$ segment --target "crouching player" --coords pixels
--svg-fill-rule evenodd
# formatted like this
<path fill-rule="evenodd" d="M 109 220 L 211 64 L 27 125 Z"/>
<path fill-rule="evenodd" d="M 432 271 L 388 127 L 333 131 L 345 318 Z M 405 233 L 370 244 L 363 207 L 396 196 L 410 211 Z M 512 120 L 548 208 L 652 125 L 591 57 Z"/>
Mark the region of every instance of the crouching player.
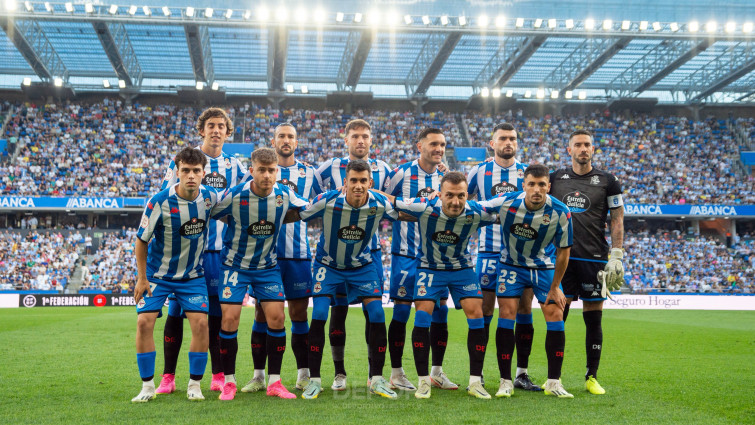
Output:
<path fill-rule="evenodd" d="M 146 402 L 155 398 L 154 372 L 156 355 L 153 334 L 156 319 L 168 295 L 173 293 L 190 322 L 192 334 L 189 356 L 190 378 L 187 393 L 188 399 L 194 401 L 204 400 L 199 384 L 205 371 L 209 339 L 207 317 L 209 300 L 201 261 L 204 250 L 211 210 L 216 205 L 218 196 L 215 190 L 200 184 L 205 174 L 206 157 L 200 150 L 185 148 L 174 159 L 179 179 L 178 183 L 154 195 L 148 202 L 138 231 L 135 250 L 138 270 L 137 284 L 134 291 L 138 314 L 136 340 L 137 364 L 143 383 L 142 390 L 131 402 Z"/>
<path fill-rule="evenodd" d="M 548 366 L 548 378 L 544 387 L 545 394 L 565 398 L 574 397 L 562 387 L 560 379 L 565 343 L 563 313 L 566 300 L 560 284 L 567 266 L 572 239 L 572 226 L 571 213 L 565 205 L 548 194 L 550 186 L 548 167 L 535 163 L 524 171 L 523 192 L 508 193 L 480 203 L 489 209 L 499 212 L 504 241 L 503 246 L 509 248 L 502 251 L 496 272 L 498 277 L 496 290 L 499 307 L 499 317 L 496 335 L 497 356 L 501 378 L 497 397 L 510 397 L 514 391 L 511 373 L 512 356 L 515 348 L 514 324 L 520 298 L 524 289 L 531 286 L 545 316 L 547 330 L 545 343 Z M 555 245 L 555 262 L 552 255 L 553 249 Z"/>

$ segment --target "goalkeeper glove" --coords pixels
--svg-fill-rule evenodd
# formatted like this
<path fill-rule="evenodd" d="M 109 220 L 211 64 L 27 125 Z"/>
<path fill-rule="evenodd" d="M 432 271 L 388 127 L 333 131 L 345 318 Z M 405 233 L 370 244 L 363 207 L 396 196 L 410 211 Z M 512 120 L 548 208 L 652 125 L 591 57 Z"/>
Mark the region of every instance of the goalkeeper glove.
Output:
<path fill-rule="evenodd" d="M 611 251 L 609 259 L 604 269 L 605 284 L 608 286 L 608 290 L 613 291 L 618 290 L 624 283 L 624 267 L 622 262 L 623 258 L 623 249 L 614 248 Z"/>

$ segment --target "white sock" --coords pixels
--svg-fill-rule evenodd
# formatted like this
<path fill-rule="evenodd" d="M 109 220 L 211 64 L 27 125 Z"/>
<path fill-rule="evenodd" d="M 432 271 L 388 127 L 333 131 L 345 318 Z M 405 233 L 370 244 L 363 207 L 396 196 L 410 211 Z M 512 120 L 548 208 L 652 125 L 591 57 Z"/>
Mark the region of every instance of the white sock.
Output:
<path fill-rule="evenodd" d="M 481 383 L 481 376 L 470 376 L 469 380 L 469 384 L 470 386 L 475 383 Z"/>
<path fill-rule="evenodd" d="M 270 385 L 280 380 L 281 379 L 279 374 L 270 374 L 268 380 L 268 384 Z"/>
<path fill-rule="evenodd" d="M 196 380 L 190 379 L 188 385 L 189 389 L 190 388 L 193 386 L 200 387 L 200 381 Z"/>
<path fill-rule="evenodd" d="M 231 375 L 226 374 L 225 377 L 225 383 L 231 383 L 236 384 L 236 381 L 235 374 L 229 374 Z"/>
<path fill-rule="evenodd" d="M 443 371 L 442 366 L 432 366 L 430 374 L 433 376 L 437 376 L 441 374 Z"/>
<path fill-rule="evenodd" d="M 528 373 L 528 369 L 526 368 L 521 368 L 517 367 L 516 369 L 516 373 L 515 377 L 518 377 L 523 374 L 527 374 Z"/>
<path fill-rule="evenodd" d="M 155 387 L 154 380 L 152 379 L 148 381 L 143 381 L 143 388 L 148 389 L 155 389 Z"/>
<path fill-rule="evenodd" d="M 313 382 L 321 383 L 321 377 L 310 377 L 310 381 Z"/>
<path fill-rule="evenodd" d="M 265 378 L 265 373 L 264 369 L 254 369 L 254 372 L 253 379 L 260 379 L 264 380 Z"/>
<path fill-rule="evenodd" d="M 298 369 L 298 373 L 297 380 L 299 380 L 308 377 L 310 373 L 308 368 L 300 368 L 302 369 Z"/>
<path fill-rule="evenodd" d="M 375 375 L 371 377 L 370 378 L 370 383 L 373 384 L 371 383 L 375 382 L 375 378 L 383 378 L 382 375 Z"/>
<path fill-rule="evenodd" d="M 404 371 L 402 367 L 398 367 L 400 368 L 392 368 L 391 376 L 394 377 L 404 374 Z"/>
<path fill-rule="evenodd" d="M 559 382 L 559 380 L 557 379 L 547 379 L 547 380 L 545 384 L 546 386 L 551 385 L 553 385 Z"/>
<path fill-rule="evenodd" d="M 431 383 L 430 378 L 429 376 L 419 376 L 419 381 L 424 381 L 428 383 L 429 384 Z"/>

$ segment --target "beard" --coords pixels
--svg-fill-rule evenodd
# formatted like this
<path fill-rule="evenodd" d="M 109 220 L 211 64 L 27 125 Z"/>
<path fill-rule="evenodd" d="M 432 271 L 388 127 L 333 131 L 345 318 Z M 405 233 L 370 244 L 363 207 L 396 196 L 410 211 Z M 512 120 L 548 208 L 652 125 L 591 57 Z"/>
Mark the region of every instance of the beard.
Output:
<path fill-rule="evenodd" d="M 578 164 L 582 165 L 586 165 L 591 163 L 592 156 L 587 156 L 586 158 L 584 157 L 577 157 L 576 160 Z"/>
<path fill-rule="evenodd" d="M 286 153 L 281 149 L 276 149 L 276 152 L 278 156 L 282 157 L 287 158 L 293 155 L 294 154 L 294 150 L 292 149 L 287 153 Z"/>
<path fill-rule="evenodd" d="M 507 160 L 513 158 L 515 155 L 514 151 L 508 152 L 504 150 L 500 150 L 496 152 L 496 155 L 502 158 Z"/>

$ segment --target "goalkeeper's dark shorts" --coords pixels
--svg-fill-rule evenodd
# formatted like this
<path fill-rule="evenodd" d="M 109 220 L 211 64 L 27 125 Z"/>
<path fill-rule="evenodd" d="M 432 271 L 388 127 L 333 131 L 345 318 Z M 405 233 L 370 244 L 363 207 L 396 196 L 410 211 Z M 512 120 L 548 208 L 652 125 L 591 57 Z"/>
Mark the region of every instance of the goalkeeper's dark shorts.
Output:
<path fill-rule="evenodd" d="M 607 299 L 601 296 L 602 284 L 598 279 L 598 272 L 603 270 L 608 261 L 596 260 L 589 260 L 574 258 L 570 258 L 567 268 L 561 283 L 566 297 L 570 298 L 574 301 L 581 299 L 584 301 L 603 301 Z"/>

